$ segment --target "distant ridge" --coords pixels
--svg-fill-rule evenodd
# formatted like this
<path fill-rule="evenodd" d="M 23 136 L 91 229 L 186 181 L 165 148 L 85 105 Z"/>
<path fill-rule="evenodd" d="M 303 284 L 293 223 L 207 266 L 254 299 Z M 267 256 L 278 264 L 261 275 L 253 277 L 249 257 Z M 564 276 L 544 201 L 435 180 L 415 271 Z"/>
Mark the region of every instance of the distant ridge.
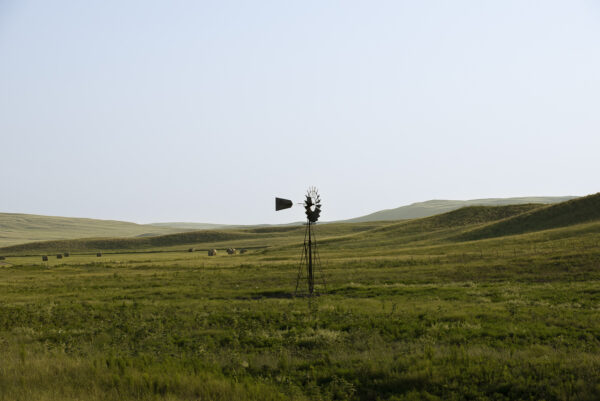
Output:
<path fill-rule="evenodd" d="M 560 197 L 525 197 L 503 198 L 493 198 L 466 200 L 430 200 L 396 208 L 383 210 L 359 217 L 351 219 L 340 221 L 349 223 L 379 221 L 389 221 L 420 218 L 433 216 L 468 206 L 500 206 L 524 204 L 552 204 L 567 201 L 578 197 L 572 196 L 562 196 Z"/>

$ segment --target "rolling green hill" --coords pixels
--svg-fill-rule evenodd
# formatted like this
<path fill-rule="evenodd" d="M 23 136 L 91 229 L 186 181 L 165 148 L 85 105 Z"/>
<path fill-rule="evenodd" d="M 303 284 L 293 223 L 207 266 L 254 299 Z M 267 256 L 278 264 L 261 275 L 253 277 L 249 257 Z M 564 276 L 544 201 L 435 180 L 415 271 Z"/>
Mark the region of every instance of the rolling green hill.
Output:
<path fill-rule="evenodd" d="M 502 206 L 471 206 L 424 218 L 391 222 L 337 223 L 320 224 L 317 228 L 320 244 L 336 249 L 351 248 L 390 248 L 422 243 L 437 244 L 515 234 L 589 222 L 600 218 L 600 193 L 553 205 L 531 204 L 522 204 Z M 34 242 L 10 246 L 0 249 L 3 254 L 36 254 L 69 251 L 74 252 L 83 251 L 177 249 L 185 246 L 199 249 L 232 247 L 237 248 L 285 248 L 294 249 L 304 238 L 304 226 L 273 226 L 222 230 L 208 230 L 131 238 L 90 238 Z"/>
<path fill-rule="evenodd" d="M 95 246 L 85 245 L 85 242 L 68 244 L 76 247 L 81 246 L 86 249 L 101 249 L 112 246 L 114 238 L 131 237 L 151 237 L 175 233 L 200 230 L 221 231 L 259 232 L 278 231 L 281 227 L 284 231 L 289 227 L 301 227 L 301 221 L 283 225 L 258 225 L 250 226 L 179 222 L 169 223 L 138 224 L 122 221 L 46 216 L 28 214 L 0 213 L 0 247 L 22 244 L 32 242 L 55 240 L 71 240 L 85 238 L 95 238 Z M 549 204 L 571 199 L 574 197 L 530 197 L 528 198 L 508 198 L 480 199 L 464 201 L 433 200 L 381 211 L 365 216 L 343 221 L 327 223 L 327 225 L 334 224 L 333 233 L 337 223 L 357 223 L 380 222 L 411 219 L 433 216 L 472 205 L 491 206 L 539 203 Z M 149 240 L 123 241 L 124 248 L 156 246 L 156 242 Z M 65 247 L 67 243 L 54 242 L 58 246 Z"/>
<path fill-rule="evenodd" d="M 594 208 L 600 201 L 600 195 L 594 195 L 548 206 L 540 204 L 523 204 L 500 206 L 470 206 L 424 218 L 389 222 L 337 223 L 319 224 L 317 230 L 320 243 L 334 248 L 393 247 L 422 242 L 433 243 L 443 243 L 497 236 L 503 233 L 507 235 L 587 222 L 600 217 Z M 34 254 L 70 251 L 75 252 L 86 251 L 172 249 L 183 246 L 204 249 L 215 247 L 220 248 L 252 248 L 285 247 L 292 249 L 304 238 L 305 226 L 270 226 L 239 229 L 207 230 L 130 238 L 117 237 L 43 241 L 14 245 L 0 249 L 3 254 L 23 253 Z"/>
<path fill-rule="evenodd" d="M 526 204 L 550 204 L 562 202 L 576 198 L 572 196 L 563 196 L 561 197 L 530 197 L 496 198 L 465 200 L 430 200 L 396 208 L 383 210 L 363 216 L 346 220 L 327 222 L 322 223 L 351 223 L 381 221 L 392 221 L 421 218 L 436 215 L 469 206 L 500 206 Z M 244 225 L 232 225 L 205 223 L 181 222 L 165 222 L 163 223 L 151 223 L 150 225 L 158 227 L 166 227 L 193 230 L 209 230 L 242 229 L 261 227 L 270 227 L 274 225 L 256 225 L 252 226 Z M 288 226 L 301 225 L 302 221 L 286 224 L 273 226 Z"/>
<path fill-rule="evenodd" d="M 363 216 L 343 221 L 346 222 L 387 221 L 427 217 L 444 213 L 464 207 L 469 206 L 501 206 L 517 204 L 550 204 L 562 202 L 576 198 L 572 196 L 564 196 L 562 197 L 527 197 L 505 198 L 496 198 L 465 200 L 431 200 L 417 203 L 392 209 L 383 210 Z"/>
<path fill-rule="evenodd" d="M 74 218 L 11 213 L 0 213 L 0 246 L 5 246 L 37 241 L 91 237 L 118 237 L 151 236 L 186 231 L 185 229 L 168 227 L 159 227 L 120 221 L 82 218 Z"/>
<path fill-rule="evenodd" d="M 556 204 L 534 209 L 522 214 L 517 215 L 473 230 L 463 234 L 458 237 L 460 239 L 469 240 L 473 240 L 519 234 L 550 229 L 569 226 L 593 221 L 600 220 L 600 193 Z"/>
<path fill-rule="evenodd" d="M 446 228 L 459 227 L 496 221 L 515 216 L 541 208 L 544 205 L 536 204 L 522 204 L 520 205 L 496 206 L 469 206 L 434 216 L 397 223 L 375 231 L 385 231 L 390 232 L 398 229 L 403 230 L 411 227 L 420 231 L 429 231 L 441 228 Z"/>
<path fill-rule="evenodd" d="M 402 247 L 421 243 L 434 244 L 446 243 L 454 240 L 453 238 L 464 233 L 487 224 L 540 209 L 546 206 L 539 204 L 523 204 L 521 205 L 495 206 L 471 206 L 462 208 L 449 212 L 424 218 L 391 222 L 365 232 L 352 235 L 328 238 L 320 241 L 335 248 L 371 248 L 375 246 L 392 250 L 397 247 Z"/>
<path fill-rule="evenodd" d="M 551 205 L 521 203 L 527 200 L 555 201 L 560 198 L 519 198 L 476 200 L 464 202 L 485 201 L 489 203 L 502 203 L 506 206 L 469 206 L 456 209 L 463 201 L 432 201 L 421 203 L 431 212 L 445 208 L 455 208 L 448 212 L 427 217 L 397 221 L 347 222 L 320 224 L 318 230 L 321 243 L 332 244 L 346 243 L 350 246 L 360 246 L 360 241 L 390 246 L 394 244 L 419 242 L 469 240 L 516 234 L 588 222 L 598 218 L 600 198 L 599 194 Z M 178 246 L 263 248 L 267 246 L 283 246 L 303 241 L 304 229 L 302 225 L 234 227 L 197 231 L 177 232 L 185 229 L 158 225 L 141 225 L 125 222 L 26 215 L 0 214 L 0 245 L 5 245 L 4 253 L 19 252 L 89 251 L 147 249 Z M 54 239 L 51 241 L 36 241 L 36 240 Z"/>

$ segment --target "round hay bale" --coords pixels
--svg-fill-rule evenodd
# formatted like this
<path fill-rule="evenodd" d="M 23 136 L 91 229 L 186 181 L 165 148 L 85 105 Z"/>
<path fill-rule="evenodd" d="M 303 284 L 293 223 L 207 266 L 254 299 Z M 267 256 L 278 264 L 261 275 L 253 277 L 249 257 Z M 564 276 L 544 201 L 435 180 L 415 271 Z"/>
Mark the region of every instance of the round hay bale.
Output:
<path fill-rule="evenodd" d="M 64 255 L 64 257 L 69 257 L 70 255 L 70 253 L 69 252 L 65 252 Z"/>
<path fill-rule="evenodd" d="M 240 254 L 243 254 L 247 252 L 247 250 L 245 249 L 240 249 Z"/>
<path fill-rule="evenodd" d="M 58 259 L 62 259 L 63 257 L 63 255 L 61 254 L 57 254 L 56 257 Z"/>
<path fill-rule="evenodd" d="M 217 250 L 215 249 L 211 249 L 209 250 L 208 251 L 208 256 L 216 256 L 217 254 Z"/>
<path fill-rule="evenodd" d="M 48 261 L 48 256 L 42 256 L 42 261 Z"/>
<path fill-rule="evenodd" d="M 101 257 L 102 255 L 103 254 L 99 252 L 95 255 L 98 257 Z"/>
<path fill-rule="evenodd" d="M 188 252 L 194 252 L 194 248 L 190 248 L 189 247 Z"/>
<path fill-rule="evenodd" d="M 233 255 L 236 254 L 236 249 L 234 248 L 229 248 L 226 250 L 229 255 Z"/>

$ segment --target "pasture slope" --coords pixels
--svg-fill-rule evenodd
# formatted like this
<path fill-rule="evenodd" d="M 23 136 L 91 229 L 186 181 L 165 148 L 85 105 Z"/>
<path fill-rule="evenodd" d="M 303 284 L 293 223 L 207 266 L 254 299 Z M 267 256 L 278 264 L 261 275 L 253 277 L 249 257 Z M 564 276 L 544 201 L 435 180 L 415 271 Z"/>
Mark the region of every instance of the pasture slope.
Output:
<path fill-rule="evenodd" d="M 327 285 L 318 287 L 322 295 L 311 299 L 293 297 L 304 227 L 273 227 L 185 233 L 149 238 L 76 241 L 68 258 L 51 257 L 68 244 L 57 242 L 35 243 L 1 249 L 0 287 L 0 400 L 384 400 L 600 400 L 600 194 L 549 206 L 530 204 L 493 207 L 468 207 L 437 216 L 407 221 L 317 225 L 322 266 L 318 272 Z M 209 256 L 187 250 L 231 247 L 248 247 L 246 254 Z M 40 254 L 50 254 L 49 262 L 41 262 Z M 91 251 L 103 249 L 101 258 Z"/>

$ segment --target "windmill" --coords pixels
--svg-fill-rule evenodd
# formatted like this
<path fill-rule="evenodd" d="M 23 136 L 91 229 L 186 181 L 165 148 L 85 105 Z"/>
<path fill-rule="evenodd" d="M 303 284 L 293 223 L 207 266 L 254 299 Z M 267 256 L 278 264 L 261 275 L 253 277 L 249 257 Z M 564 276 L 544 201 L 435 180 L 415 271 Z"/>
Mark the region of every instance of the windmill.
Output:
<path fill-rule="evenodd" d="M 307 218 L 303 248 L 299 266 L 295 292 L 295 295 L 306 295 L 310 297 L 318 293 L 316 286 L 315 273 L 320 274 L 320 279 L 323 289 L 325 289 L 325 282 L 321 270 L 320 258 L 318 252 L 316 237 L 314 230 L 314 226 L 319 219 L 322 207 L 320 195 L 315 187 L 310 187 L 307 191 L 303 204 L 301 203 L 304 207 Z M 280 198 L 276 198 L 276 211 L 290 208 L 294 205 L 291 200 Z M 303 285 L 306 279 L 306 287 Z"/>

